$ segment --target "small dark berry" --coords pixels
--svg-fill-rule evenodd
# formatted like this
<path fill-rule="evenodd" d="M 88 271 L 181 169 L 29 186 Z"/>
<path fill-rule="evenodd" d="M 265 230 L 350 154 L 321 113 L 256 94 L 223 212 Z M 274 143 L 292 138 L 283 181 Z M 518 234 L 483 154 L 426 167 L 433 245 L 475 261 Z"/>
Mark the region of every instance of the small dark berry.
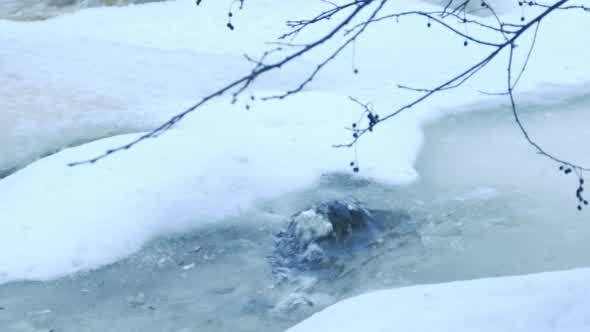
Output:
<path fill-rule="evenodd" d="M 357 173 L 359 172 L 359 168 L 358 167 L 354 167 L 353 170 L 356 174 Z"/>
<path fill-rule="evenodd" d="M 466 39 L 463 44 L 465 46 L 469 45 L 468 44 L 468 42 Z"/>

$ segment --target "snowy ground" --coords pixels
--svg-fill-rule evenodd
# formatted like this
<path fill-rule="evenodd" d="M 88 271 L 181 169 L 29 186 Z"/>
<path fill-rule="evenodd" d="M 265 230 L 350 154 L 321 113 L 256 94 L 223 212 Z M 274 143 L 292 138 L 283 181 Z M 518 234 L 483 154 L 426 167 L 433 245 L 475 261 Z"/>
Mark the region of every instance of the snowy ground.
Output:
<path fill-rule="evenodd" d="M 386 331 L 437 331 L 444 332 L 481 331 L 548 332 L 557 331 L 581 332 L 590 330 L 590 310 L 588 298 L 590 294 L 590 287 L 587 282 L 590 275 L 590 269 L 576 270 L 515 277 L 510 277 L 421 286 L 374 292 L 344 301 L 319 313 L 288 331 L 293 332 L 323 331 L 330 332 L 365 331 L 369 332 Z"/>
<path fill-rule="evenodd" d="M 515 129 L 503 99 L 479 95 L 476 90 L 497 90 L 504 81 L 504 63 L 495 63 L 469 86 L 438 98 L 382 127 L 358 146 L 362 173 L 350 178 L 348 165 L 354 151 L 332 149 L 331 144 L 344 142 L 350 133 L 344 129 L 361 111 L 345 97 L 350 94 L 373 102 L 378 110 L 406 103 L 415 93 L 394 89 L 400 83 L 417 86 L 443 78 L 484 54 L 439 30 L 426 28 L 422 20 L 403 20 L 398 30 L 383 26 L 357 44 L 358 76 L 352 75 L 350 57 L 336 61 L 306 93 L 280 103 L 252 103 L 246 98 L 231 108 L 224 99 L 212 104 L 163 136 L 91 167 L 67 168 L 65 164 L 92 156 L 135 137 L 132 132 L 147 130 L 248 68 L 241 55 L 245 51 L 259 53 L 277 32 L 271 29 L 291 12 L 304 14 L 311 9 L 299 0 L 277 5 L 262 0 L 249 2 L 253 9 L 236 16 L 236 32 L 224 30 L 227 7 L 219 1 L 195 9 L 193 1 L 178 1 L 126 7 L 90 9 L 39 22 L 0 22 L 0 176 L 12 174 L 0 181 L 0 253 L 0 276 L 0 326 L 12 331 L 142 330 L 277 331 L 340 299 L 381 288 L 590 266 L 586 255 L 590 230 L 582 221 L 587 218 L 575 210 L 573 178 L 560 177 L 553 165 L 534 155 Z M 372 257 L 358 257 L 347 266 L 352 271 L 339 280 L 322 280 L 309 290 L 317 303 L 286 318 L 275 310 L 295 289 L 273 288 L 266 258 L 273 233 L 283 227 L 290 214 L 319 201 L 353 195 L 375 208 L 404 210 L 420 228 L 420 238 L 401 248 L 384 247 Z M 547 146 L 583 163 L 589 161 L 577 148 L 587 137 L 590 67 L 584 65 L 590 48 L 562 37 L 590 29 L 587 16 L 558 15 L 543 26 L 534 59 L 520 85 L 524 119 Z M 314 54 L 277 75 L 264 78 L 249 94 L 258 95 L 289 88 L 319 54 Z M 586 271 L 568 273 L 573 281 Z M 389 41 L 398 38 L 400 44 L 393 49 Z M 204 252 L 186 254 L 201 245 Z M 80 144 L 39 160 L 44 156 Z"/>

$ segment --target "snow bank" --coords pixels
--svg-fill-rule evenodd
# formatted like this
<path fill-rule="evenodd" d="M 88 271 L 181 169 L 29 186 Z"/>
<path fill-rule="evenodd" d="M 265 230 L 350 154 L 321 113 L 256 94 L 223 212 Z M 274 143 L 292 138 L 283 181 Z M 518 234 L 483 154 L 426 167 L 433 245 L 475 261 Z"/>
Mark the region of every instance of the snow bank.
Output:
<path fill-rule="evenodd" d="M 413 332 L 493 332 L 503 331 L 520 332 L 582 332 L 590 330 L 590 268 L 560 272 L 545 273 L 523 276 L 474 280 L 432 285 L 425 285 L 374 292 L 339 302 L 292 328 L 287 332 L 358 332 L 392 332 L 396 331 Z"/>
<path fill-rule="evenodd" d="M 265 47 L 260 38 L 266 26 L 282 24 L 276 21 L 290 6 L 274 6 L 273 14 L 260 17 L 256 14 L 246 30 L 233 33 L 225 28 L 227 7 L 216 1 L 196 9 L 193 1 L 174 1 L 125 7 L 91 9 L 45 21 L 35 22 L 12 22 L 0 20 L 0 131 L 0 176 L 62 148 L 117 134 L 144 131 L 154 127 L 180 110 L 186 100 L 194 101 L 223 84 L 250 70 L 250 65 L 242 57 L 251 44 L 259 48 Z M 262 82 L 257 88 L 286 89 L 294 72 L 287 70 L 284 77 Z"/>
<path fill-rule="evenodd" d="M 11 253 L 0 256 L 0 283 L 17 279 L 46 279 L 93 268 L 116 261 L 135 251 L 148 240 L 157 235 L 183 230 L 219 220 L 249 208 L 258 200 L 267 199 L 311 185 L 321 174 L 331 172 L 349 172 L 350 150 L 334 150 L 331 146 L 335 139 L 348 140 L 349 136 L 342 128 L 357 116 L 356 107 L 342 97 L 316 93 L 304 93 L 285 103 L 276 102 L 254 103 L 252 111 L 219 103 L 195 114 L 179 127 L 155 139 L 93 165 L 68 168 L 67 163 L 88 158 L 133 139 L 134 135 L 119 136 L 68 149 L 39 161 L 0 181 L 0 206 L 2 229 L 0 233 L 0 252 Z M 400 121 L 389 131 L 381 131 L 363 143 L 362 160 L 363 175 L 381 181 L 396 183 L 411 181 L 416 177 L 412 165 L 416 150 L 390 148 L 388 155 L 382 152 L 381 144 L 400 139 L 421 141 L 421 131 L 410 121 Z"/>

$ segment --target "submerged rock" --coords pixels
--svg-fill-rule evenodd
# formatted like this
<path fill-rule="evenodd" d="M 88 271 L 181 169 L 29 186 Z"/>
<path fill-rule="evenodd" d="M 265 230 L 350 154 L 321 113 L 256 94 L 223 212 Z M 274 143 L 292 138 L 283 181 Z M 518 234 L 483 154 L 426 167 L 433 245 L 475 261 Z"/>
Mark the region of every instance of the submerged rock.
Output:
<path fill-rule="evenodd" d="M 314 209 L 310 209 L 302 212 L 295 216 L 289 226 L 287 233 L 297 242 L 300 247 L 304 247 L 314 241 L 323 239 L 333 234 L 334 228 L 331 222 L 325 215 Z"/>
<path fill-rule="evenodd" d="M 372 274 L 370 264 L 387 253 L 397 251 L 409 238 L 419 240 L 417 226 L 406 213 L 397 211 L 373 210 L 367 208 L 357 201 L 330 201 L 310 208 L 293 215 L 286 228 L 275 235 L 274 249 L 270 259 L 273 275 L 277 283 L 275 286 L 283 289 L 284 296 L 273 300 L 275 304 L 272 313 L 292 317 L 302 317 L 315 311 L 317 306 L 324 307 L 331 304 L 333 300 L 331 293 L 336 289 L 345 293 L 356 282 L 362 283 L 362 278 L 354 279 L 360 275 Z"/>
<path fill-rule="evenodd" d="M 353 229 L 358 229 L 367 226 L 371 217 L 371 213 L 358 202 L 346 202 L 335 201 L 327 203 L 321 205 L 317 208 L 320 213 L 328 219 L 332 226 L 333 230 L 332 235 L 337 238 L 342 238 L 352 233 Z"/>
<path fill-rule="evenodd" d="M 292 217 L 286 229 L 276 234 L 274 251 L 271 257 L 274 275 L 280 279 L 289 279 L 293 271 L 306 271 L 334 267 L 338 263 L 346 263 L 346 258 L 353 254 L 355 250 L 369 246 L 382 240 L 383 236 L 391 235 L 392 230 L 399 234 L 405 234 L 415 232 L 416 228 L 410 221 L 406 214 L 393 211 L 369 210 L 357 201 L 330 201 L 300 212 Z"/>
<path fill-rule="evenodd" d="M 328 262 L 328 257 L 319 243 L 331 240 L 341 240 L 346 236 L 351 234 L 353 229 L 365 226 L 370 216 L 369 212 L 357 203 L 349 203 L 337 201 L 332 201 L 301 212 L 292 217 L 286 230 L 280 232 L 276 235 L 274 252 L 271 258 L 275 272 L 280 271 L 284 275 L 284 267 L 306 269 L 316 267 Z"/>

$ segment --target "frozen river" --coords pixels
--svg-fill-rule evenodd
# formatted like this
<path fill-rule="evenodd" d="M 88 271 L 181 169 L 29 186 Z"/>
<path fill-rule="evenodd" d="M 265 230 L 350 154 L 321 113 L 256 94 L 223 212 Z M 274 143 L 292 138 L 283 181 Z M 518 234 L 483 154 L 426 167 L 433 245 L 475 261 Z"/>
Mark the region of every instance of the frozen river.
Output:
<path fill-rule="evenodd" d="M 110 136 L 146 131 L 210 91 L 211 85 L 227 81 L 249 68 L 243 60 L 242 49 L 260 51 L 259 36 L 295 10 L 308 11 L 299 2 L 270 6 L 269 1 L 259 0 L 250 25 L 241 30 L 204 33 L 195 27 L 225 25 L 227 7 L 216 2 L 198 10 L 186 1 L 75 11 L 81 8 L 148 2 L 144 1 L 0 1 L 0 46 L 0 82 L 0 284 L 0 331 L 15 332 L 145 331 L 272 332 L 285 330 L 327 306 L 367 291 L 411 285 L 559 270 L 590 266 L 588 212 L 576 210 L 577 177 L 561 175 L 555 164 L 535 154 L 516 127 L 505 100 L 459 90 L 458 97 L 443 97 L 377 131 L 358 147 L 359 177 L 347 167 L 354 153 L 330 147 L 350 137 L 343 129 L 359 111 L 346 97 L 356 92 L 379 107 L 390 107 L 414 92 L 394 90 L 397 83 L 412 79 L 437 80 L 479 55 L 478 50 L 465 50 L 460 40 L 453 49 L 443 33 L 422 30 L 398 30 L 396 37 L 416 32 L 402 55 L 382 41 L 393 37 L 392 31 L 365 39 L 356 56 L 362 73 L 351 80 L 349 58 L 338 60 L 311 89 L 280 104 L 256 104 L 250 112 L 230 108 L 222 101 L 195 115 L 166 135 L 96 165 L 68 170 L 65 163 L 97 153 L 129 138 Z M 539 40 L 539 56 L 530 65 L 530 75 L 523 79 L 522 117 L 532 135 L 547 149 L 582 164 L 590 164 L 587 152 L 590 94 L 586 68 L 576 61 L 556 64 L 553 53 L 543 53 L 562 39 L 558 33 Z M 353 200 L 360 202 L 375 215 L 373 233 L 357 233 L 349 240 L 328 244 L 332 257 L 320 268 L 277 269 L 277 234 L 286 230 L 293 215 L 323 202 Z M 265 77 L 251 94 L 288 89 L 316 59 L 312 57 L 283 70 L 287 74 Z M 562 56 L 585 59 L 589 49 L 565 43 L 559 46 Z M 501 64 L 475 81 L 489 89 Z M 427 46 L 418 41 L 432 37 Z M 421 64 L 413 68 L 398 63 Z M 442 69 L 435 59 L 449 66 Z"/>

